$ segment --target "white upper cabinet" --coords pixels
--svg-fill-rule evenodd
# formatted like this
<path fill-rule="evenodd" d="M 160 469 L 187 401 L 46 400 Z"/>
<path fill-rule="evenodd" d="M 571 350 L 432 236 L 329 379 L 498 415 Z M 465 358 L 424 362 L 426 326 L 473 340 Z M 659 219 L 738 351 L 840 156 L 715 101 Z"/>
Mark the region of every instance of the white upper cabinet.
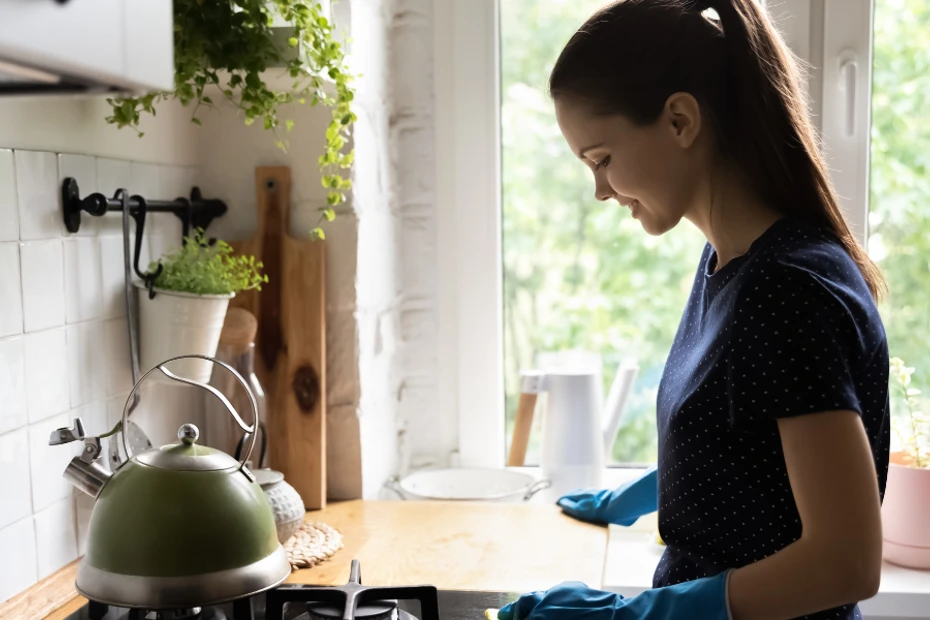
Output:
<path fill-rule="evenodd" d="M 173 86 L 172 0 L 0 0 L 0 93 L 91 92 L 95 91 L 136 92 L 170 90 Z"/>

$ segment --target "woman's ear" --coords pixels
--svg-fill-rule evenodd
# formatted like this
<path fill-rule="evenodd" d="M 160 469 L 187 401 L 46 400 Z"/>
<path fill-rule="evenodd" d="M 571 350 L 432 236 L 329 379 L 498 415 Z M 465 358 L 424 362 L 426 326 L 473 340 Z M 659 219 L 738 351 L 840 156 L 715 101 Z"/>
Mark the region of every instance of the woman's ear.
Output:
<path fill-rule="evenodd" d="M 663 115 L 673 138 L 681 148 L 689 148 L 696 140 L 700 134 L 702 123 L 700 106 L 694 96 L 688 93 L 674 93 L 667 99 Z"/>

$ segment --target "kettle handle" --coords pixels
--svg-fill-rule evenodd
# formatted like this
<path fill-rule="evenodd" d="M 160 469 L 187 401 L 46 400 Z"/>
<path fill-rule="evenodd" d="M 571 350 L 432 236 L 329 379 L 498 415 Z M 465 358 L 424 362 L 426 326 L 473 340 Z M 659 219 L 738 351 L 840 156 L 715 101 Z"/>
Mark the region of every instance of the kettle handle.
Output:
<path fill-rule="evenodd" d="M 226 363 L 207 356 L 196 354 L 189 354 L 172 358 L 164 361 L 152 368 L 142 375 L 133 387 L 124 406 L 122 421 L 122 429 L 126 428 L 130 406 L 139 387 L 150 374 L 157 370 L 170 379 L 205 389 L 218 399 L 227 409 L 238 425 L 249 436 L 249 442 L 246 451 L 239 459 L 240 469 L 244 467 L 253 452 L 257 436 L 256 429 L 258 422 L 258 408 L 254 394 L 244 379 L 233 367 Z M 189 379 L 175 374 L 165 368 L 165 364 L 182 359 L 202 359 L 221 366 L 233 374 L 248 395 L 253 415 L 253 422 L 251 426 L 246 425 L 227 398 L 213 386 Z M 126 432 L 122 432 L 122 439 L 127 461 L 132 457 Z"/>

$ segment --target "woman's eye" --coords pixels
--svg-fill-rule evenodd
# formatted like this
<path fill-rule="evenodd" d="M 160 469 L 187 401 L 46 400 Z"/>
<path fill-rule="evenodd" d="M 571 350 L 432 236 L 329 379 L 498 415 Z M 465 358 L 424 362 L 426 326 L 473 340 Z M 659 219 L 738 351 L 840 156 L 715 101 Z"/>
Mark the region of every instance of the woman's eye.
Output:
<path fill-rule="evenodd" d="M 596 163 L 596 167 L 595 170 L 605 167 L 610 163 L 610 157 L 609 155 L 604 157 L 601 161 Z"/>

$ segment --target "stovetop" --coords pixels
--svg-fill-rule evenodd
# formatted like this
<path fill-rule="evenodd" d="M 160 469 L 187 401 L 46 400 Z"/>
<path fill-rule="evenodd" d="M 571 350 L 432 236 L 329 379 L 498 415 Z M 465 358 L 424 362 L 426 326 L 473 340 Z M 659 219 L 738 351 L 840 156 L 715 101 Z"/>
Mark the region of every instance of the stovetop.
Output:
<path fill-rule="evenodd" d="M 106 606 L 92 601 L 66 618 L 66 620 L 343 620 L 347 599 L 356 600 L 355 613 L 347 616 L 357 620 L 484 620 L 484 611 L 489 608 L 499 608 L 518 598 L 517 594 L 503 592 L 481 591 L 437 590 L 431 586 L 411 587 L 374 587 L 361 585 L 359 563 L 353 559 L 349 583 L 344 586 L 322 587 L 283 585 L 262 594 L 230 603 L 193 610 L 172 610 L 155 612 Z"/>
<path fill-rule="evenodd" d="M 498 592 L 476 591 L 438 590 L 438 595 L 440 618 L 444 620 L 484 620 L 484 610 L 490 608 L 499 608 L 516 599 L 516 594 Z M 233 604 L 228 604 L 205 610 L 197 620 L 239 620 L 233 614 Z M 315 620 L 317 615 L 311 616 L 310 612 L 295 605 L 290 605 L 285 611 L 283 620 Z M 264 594 L 252 598 L 253 620 L 265 620 Z M 397 605 L 399 610 L 410 614 L 416 618 L 421 618 L 419 604 L 415 601 L 400 600 Z M 122 608 L 110 608 L 102 620 L 130 620 L 130 610 Z M 67 617 L 66 620 L 91 620 L 89 604 L 85 606 Z M 143 614 L 140 618 L 148 620 Z M 218 616 L 217 611 L 223 614 Z"/>

